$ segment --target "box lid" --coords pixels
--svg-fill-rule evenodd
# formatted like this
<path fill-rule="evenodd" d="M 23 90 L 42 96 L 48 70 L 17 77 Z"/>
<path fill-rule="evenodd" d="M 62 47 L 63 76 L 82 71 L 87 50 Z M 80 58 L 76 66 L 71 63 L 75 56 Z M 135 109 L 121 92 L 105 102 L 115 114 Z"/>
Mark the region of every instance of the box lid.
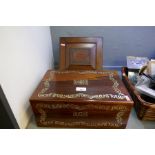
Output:
<path fill-rule="evenodd" d="M 38 100 L 45 100 L 49 101 L 60 100 L 66 101 L 70 100 L 78 102 L 81 102 L 81 100 L 89 101 L 111 102 L 113 101 L 118 103 L 119 102 L 132 102 L 132 100 L 129 94 L 121 80 L 118 75 L 116 71 L 63 71 L 58 71 L 48 70 L 38 87 L 30 99 L 31 101 Z"/>

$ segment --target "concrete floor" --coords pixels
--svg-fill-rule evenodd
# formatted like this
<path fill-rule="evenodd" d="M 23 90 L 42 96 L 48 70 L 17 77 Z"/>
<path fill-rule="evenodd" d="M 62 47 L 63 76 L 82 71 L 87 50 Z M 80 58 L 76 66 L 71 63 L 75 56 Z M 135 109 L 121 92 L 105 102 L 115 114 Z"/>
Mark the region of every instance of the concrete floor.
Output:
<path fill-rule="evenodd" d="M 129 129 L 155 129 L 155 121 L 142 121 L 137 118 L 136 114 L 134 109 L 133 108 L 129 117 L 128 123 L 126 128 Z M 43 128 L 37 127 L 37 126 L 35 122 L 34 116 L 33 116 L 27 128 L 30 129 L 45 129 L 47 128 Z"/>

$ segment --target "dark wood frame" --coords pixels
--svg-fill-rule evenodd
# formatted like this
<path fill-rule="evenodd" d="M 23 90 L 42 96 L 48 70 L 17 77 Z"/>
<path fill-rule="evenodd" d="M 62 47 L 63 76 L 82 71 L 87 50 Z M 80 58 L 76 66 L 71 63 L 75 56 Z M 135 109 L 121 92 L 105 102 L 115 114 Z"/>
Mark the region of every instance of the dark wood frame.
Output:
<path fill-rule="evenodd" d="M 103 61 L 103 38 L 101 37 L 61 37 L 60 40 L 60 58 L 59 69 L 62 70 L 68 70 L 71 68 L 67 67 L 69 66 L 68 63 L 70 63 L 65 61 L 67 61 L 66 57 L 67 53 L 67 48 L 65 47 L 69 44 L 76 44 L 78 45 L 79 43 L 79 47 L 80 49 L 80 44 L 84 44 L 86 45 L 91 44 L 95 44 L 96 46 L 96 57 L 93 57 L 94 61 L 95 59 L 95 65 L 94 62 L 91 62 L 92 66 L 81 65 L 77 65 L 76 67 L 76 65 L 72 68 L 71 69 L 84 70 L 98 70 L 102 69 Z"/>
<path fill-rule="evenodd" d="M 1 111 L 0 116 L 1 117 L 0 120 L 1 121 L 0 124 L 0 129 L 19 129 L 19 126 L 10 107 L 8 102 L 2 89 L 1 84 L 0 87 L 0 106 L 1 110 L 0 111 Z"/>

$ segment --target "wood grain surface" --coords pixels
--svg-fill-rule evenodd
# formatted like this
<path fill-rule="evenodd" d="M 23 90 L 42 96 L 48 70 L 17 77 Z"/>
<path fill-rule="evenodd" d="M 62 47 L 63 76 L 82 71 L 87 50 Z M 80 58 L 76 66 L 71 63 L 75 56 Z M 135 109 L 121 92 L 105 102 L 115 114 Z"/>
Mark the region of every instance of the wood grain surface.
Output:
<path fill-rule="evenodd" d="M 45 75 L 37 88 L 34 92 L 30 99 L 30 101 L 33 110 L 36 117 L 36 121 L 39 126 L 51 127 L 84 128 L 125 128 L 127 123 L 128 118 L 132 107 L 133 106 L 133 102 L 129 94 L 124 85 L 120 79 L 116 71 L 104 71 L 100 70 L 94 71 L 57 71 L 49 70 Z M 77 91 L 77 87 L 87 89 L 84 91 Z"/>

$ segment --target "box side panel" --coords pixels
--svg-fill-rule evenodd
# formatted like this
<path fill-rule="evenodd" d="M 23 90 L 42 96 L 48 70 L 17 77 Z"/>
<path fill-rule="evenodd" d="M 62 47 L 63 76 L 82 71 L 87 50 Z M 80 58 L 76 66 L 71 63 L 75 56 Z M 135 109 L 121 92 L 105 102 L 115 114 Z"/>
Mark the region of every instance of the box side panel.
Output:
<path fill-rule="evenodd" d="M 122 104 L 97 103 L 87 103 L 83 102 L 83 104 L 68 102 L 60 102 L 53 101 L 55 102 L 32 102 L 32 108 L 34 112 L 38 126 L 47 127 L 71 128 L 125 128 L 127 124 L 128 119 L 132 106 L 131 104 L 127 104 L 127 103 Z"/>

